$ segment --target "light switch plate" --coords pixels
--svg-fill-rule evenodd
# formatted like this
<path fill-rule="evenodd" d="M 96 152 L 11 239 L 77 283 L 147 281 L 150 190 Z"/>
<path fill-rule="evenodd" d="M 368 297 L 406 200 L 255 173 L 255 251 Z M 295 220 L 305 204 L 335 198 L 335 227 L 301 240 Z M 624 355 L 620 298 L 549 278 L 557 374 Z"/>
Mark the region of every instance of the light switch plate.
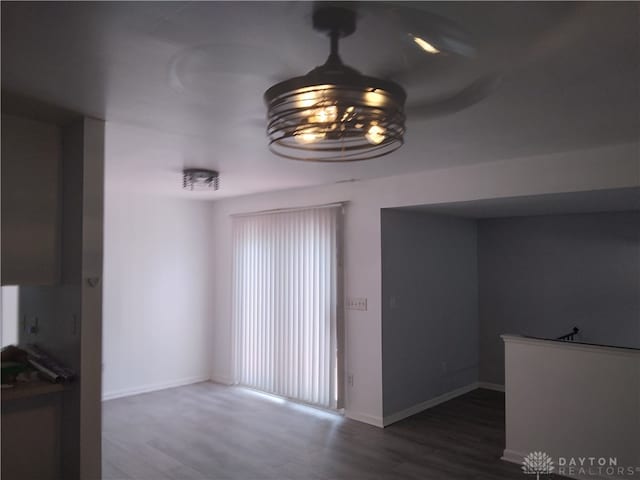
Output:
<path fill-rule="evenodd" d="M 346 302 L 346 309 L 350 310 L 354 310 L 367 311 L 367 298 L 363 297 L 347 297 Z"/>

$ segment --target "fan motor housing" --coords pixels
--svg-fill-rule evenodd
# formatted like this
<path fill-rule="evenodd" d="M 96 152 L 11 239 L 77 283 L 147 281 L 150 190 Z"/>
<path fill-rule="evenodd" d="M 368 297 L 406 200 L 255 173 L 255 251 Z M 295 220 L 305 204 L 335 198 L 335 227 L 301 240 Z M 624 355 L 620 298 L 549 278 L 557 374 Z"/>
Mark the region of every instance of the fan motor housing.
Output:
<path fill-rule="evenodd" d="M 313 28 L 318 31 L 327 33 L 328 34 L 335 33 L 342 37 L 346 37 L 354 33 L 356 29 L 356 12 L 354 8 L 350 8 L 351 2 L 323 2 L 317 4 L 313 12 Z"/>

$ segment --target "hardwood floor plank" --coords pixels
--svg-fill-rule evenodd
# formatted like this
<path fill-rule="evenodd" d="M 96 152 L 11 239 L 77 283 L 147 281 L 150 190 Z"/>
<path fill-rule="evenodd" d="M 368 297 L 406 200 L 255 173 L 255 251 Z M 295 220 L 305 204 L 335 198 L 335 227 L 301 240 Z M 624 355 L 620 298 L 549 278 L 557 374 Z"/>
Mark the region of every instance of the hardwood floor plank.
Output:
<path fill-rule="evenodd" d="M 271 480 L 380 480 L 404 478 L 411 480 L 526 480 L 518 465 L 510 464 L 500 460 L 504 446 L 504 393 L 485 390 L 476 390 L 383 429 L 346 419 L 340 416 L 260 394 L 246 389 L 205 382 L 193 385 L 104 402 L 103 437 L 104 479 L 115 480 Z"/>

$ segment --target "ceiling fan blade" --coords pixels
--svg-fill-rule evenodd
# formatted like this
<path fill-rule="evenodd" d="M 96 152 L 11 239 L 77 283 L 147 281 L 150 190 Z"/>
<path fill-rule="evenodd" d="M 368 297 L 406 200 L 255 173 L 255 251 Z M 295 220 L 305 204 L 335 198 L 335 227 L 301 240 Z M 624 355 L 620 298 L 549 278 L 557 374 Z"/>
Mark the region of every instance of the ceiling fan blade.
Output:
<path fill-rule="evenodd" d="M 381 21 L 391 38 L 397 38 L 407 45 L 407 50 L 414 50 L 421 53 L 421 47 L 413 40 L 417 37 L 436 47 L 439 51 L 466 57 L 471 57 L 475 55 L 476 49 L 470 35 L 456 23 L 431 11 L 424 9 L 412 2 L 394 2 L 375 1 L 371 2 L 361 2 L 358 9 L 365 18 L 369 14 L 376 17 Z"/>
<path fill-rule="evenodd" d="M 395 62 L 395 64 L 383 69 L 378 69 L 373 73 L 377 77 L 396 82 L 402 85 L 406 88 L 423 84 L 425 80 L 430 79 L 463 73 L 474 68 L 475 64 L 469 63 L 465 63 L 456 58 L 435 57 L 422 60 L 419 62 L 413 63 L 404 56 L 399 55 Z"/>
<path fill-rule="evenodd" d="M 425 54 L 413 43 L 414 37 L 406 33 L 404 41 L 410 43 L 410 49 L 405 42 L 389 58 L 382 67 L 371 70 L 376 76 L 397 82 L 406 87 L 421 85 L 426 79 L 430 81 L 437 77 L 455 76 L 461 78 L 473 78 L 478 76 L 478 72 L 496 71 L 509 72 L 550 55 L 562 48 L 567 48 L 588 24 L 584 19 L 589 15 L 592 5 L 579 2 L 566 4 L 557 2 L 547 5 L 542 11 L 531 5 L 508 6 L 513 15 L 519 15 L 522 23 L 522 32 L 516 35 L 510 23 L 497 21 L 501 9 L 490 3 L 483 3 L 467 10 L 477 9 L 477 15 L 487 17 L 487 25 L 470 23 L 469 13 L 456 17 L 455 7 L 444 6 L 453 9 L 453 16 L 462 23 L 459 25 L 437 14 L 420 10 L 420 8 L 432 8 L 439 13 L 445 12 L 441 4 L 430 4 L 417 8 L 409 6 L 386 6 L 384 1 L 378 8 L 374 5 L 368 8 L 389 13 L 389 19 L 402 14 L 402 24 L 410 28 L 418 28 L 414 36 L 420 36 L 422 31 L 425 39 L 443 47 L 440 54 Z M 451 41 L 454 47 L 459 44 L 462 48 L 447 48 L 447 43 L 439 44 L 439 38 Z M 463 30 L 464 23 L 473 27 L 470 31 Z M 416 10 L 411 16 L 401 12 Z M 513 39 L 507 43 L 502 40 L 505 36 Z M 531 22 L 527 23 L 526 19 L 532 16 Z M 466 10 L 460 9 L 458 15 Z M 395 21 L 396 28 L 400 21 Z"/>
<path fill-rule="evenodd" d="M 374 61 L 372 67 L 366 69 L 367 73 L 396 82 L 406 87 L 422 83 L 426 80 L 449 75 L 459 75 L 461 69 L 467 70 L 479 63 L 479 52 L 474 37 L 455 22 L 430 10 L 432 8 L 405 2 L 363 2 L 359 10 L 362 14 L 359 34 L 364 37 L 374 39 L 377 43 L 371 45 L 371 50 L 378 52 L 381 58 L 385 58 L 384 62 Z M 476 72 L 467 78 L 473 78 L 477 76 Z"/>
<path fill-rule="evenodd" d="M 474 81 L 462 89 L 453 94 L 430 100 L 426 102 L 407 106 L 405 110 L 408 117 L 418 117 L 422 119 L 436 117 L 454 113 L 469 107 L 478 103 L 491 94 L 498 86 L 503 76 L 494 74 L 482 77 Z"/>

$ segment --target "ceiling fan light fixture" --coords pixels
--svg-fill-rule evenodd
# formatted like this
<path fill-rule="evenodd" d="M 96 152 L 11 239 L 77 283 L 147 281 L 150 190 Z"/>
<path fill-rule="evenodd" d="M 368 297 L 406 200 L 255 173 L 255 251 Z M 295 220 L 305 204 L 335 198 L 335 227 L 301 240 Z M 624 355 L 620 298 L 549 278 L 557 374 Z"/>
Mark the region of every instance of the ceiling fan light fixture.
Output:
<path fill-rule="evenodd" d="M 377 145 L 381 143 L 385 140 L 386 136 L 386 130 L 382 127 L 378 125 L 372 125 L 368 130 L 365 136 L 368 141 L 373 145 Z"/>
<path fill-rule="evenodd" d="M 317 129 L 309 129 L 294 133 L 294 139 L 300 144 L 307 144 L 316 142 L 325 138 L 325 134 Z"/>
<path fill-rule="evenodd" d="M 325 6 L 314 11 L 314 28 L 329 31 L 331 40 L 331 52 L 325 64 L 314 69 L 306 75 L 289 79 L 273 86 L 265 92 L 264 97 L 267 108 L 267 132 L 270 150 L 281 157 L 298 160 L 321 162 L 343 162 L 365 160 L 389 154 L 402 146 L 405 129 L 404 105 L 407 95 L 401 86 L 393 82 L 363 75 L 354 69 L 343 64 L 338 55 L 338 39 L 355 31 L 355 16 L 353 11 L 343 7 Z"/>

